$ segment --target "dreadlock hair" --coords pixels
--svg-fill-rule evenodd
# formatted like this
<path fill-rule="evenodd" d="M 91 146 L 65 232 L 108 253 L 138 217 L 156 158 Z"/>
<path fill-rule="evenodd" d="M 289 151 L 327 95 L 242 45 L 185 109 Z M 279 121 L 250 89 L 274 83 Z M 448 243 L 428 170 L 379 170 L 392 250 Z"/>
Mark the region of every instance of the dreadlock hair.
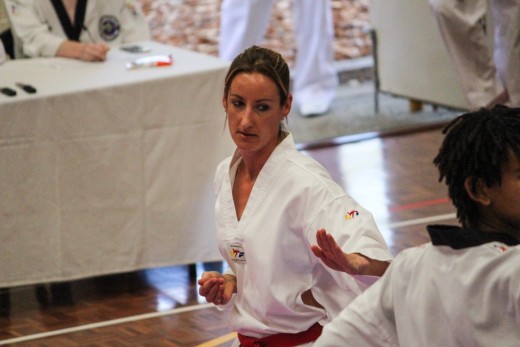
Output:
<path fill-rule="evenodd" d="M 466 178 L 471 177 L 471 189 L 475 191 L 478 180 L 480 180 L 489 187 L 501 184 L 501 166 L 508 161 L 510 153 L 520 159 L 520 108 L 510 108 L 502 105 L 498 105 L 489 110 L 483 108 L 477 111 L 465 113 L 455 119 L 442 130 L 445 137 L 438 153 L 433 162 L 439 170 L 439 183 L 444 178 L 448 188 L 449 196 L 457 210 L 457 218 L 464 227 L 475 227 L 479 219 L 477 205 L 469 196 L 466 191 L 464 185 Z"/>

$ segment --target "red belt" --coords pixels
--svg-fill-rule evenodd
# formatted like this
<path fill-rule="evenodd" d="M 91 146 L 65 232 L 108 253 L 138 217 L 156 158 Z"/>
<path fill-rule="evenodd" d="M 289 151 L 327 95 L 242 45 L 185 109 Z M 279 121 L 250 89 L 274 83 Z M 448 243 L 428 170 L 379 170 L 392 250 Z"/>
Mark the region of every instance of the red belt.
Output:
<path fill-rule="evenodd" d="M 240 342 L 240 347 L 269 347 L 273 346 L 280 347 L 291 347 L 315 341 L 321 334 L 323 328 L 320 324 L 316 323 L 307 330 L 303 332 L 291 334 L 289 333 L 281 333 L 268 336 L 261 338 L 255 338 L 238 334 L 238 338 Z"/>

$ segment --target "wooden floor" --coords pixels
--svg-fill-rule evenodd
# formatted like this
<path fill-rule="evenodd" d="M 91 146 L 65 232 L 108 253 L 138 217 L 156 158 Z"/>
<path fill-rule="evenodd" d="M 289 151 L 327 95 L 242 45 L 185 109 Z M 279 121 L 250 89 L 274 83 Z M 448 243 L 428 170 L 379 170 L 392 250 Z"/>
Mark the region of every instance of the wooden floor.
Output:
<path fill-rule="evenodd" d="M 227 327 L 225 314 L 214 309 L 198 296 L 195 280 L 204 269 L 201 263 L 196 268 L 187 266 L 177 266 L 83 280 L 61 284 L 17 287 L 1 293 L 0 336 L 0 345 L 31 346 L 207 346 L 229 346 L 232 335 Z M 424 225 L 432 223 L 456 223 L 454 209 L 446 197 L 446 188 L 438 182 L 438 176 L 432 160 L 438 148 L 442 137 L 439 129 L 429 131 L 375 139 L 303 151 L 324 165 L 349 194 L 373 213 L 394 255 L 402 249 L 428 241 Z"/>

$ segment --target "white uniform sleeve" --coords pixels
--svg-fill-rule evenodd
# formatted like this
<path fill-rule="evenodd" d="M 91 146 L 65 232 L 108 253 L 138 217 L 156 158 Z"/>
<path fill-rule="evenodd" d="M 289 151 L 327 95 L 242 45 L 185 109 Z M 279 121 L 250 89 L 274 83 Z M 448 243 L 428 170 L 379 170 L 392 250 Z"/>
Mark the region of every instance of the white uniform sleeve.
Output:
<path fill-rule="evenodd" d="M 7 3 L 13 30 L 15 34 L 20 40 L 22 44 L 22 49 L 24 54 L 29 57 L 51 57 L 55 56 L 58 49 L 65 39 L 54 35 L 49 32 L 47 23 L 37 12 L 34 0 L 7 0 Z"/>
<path fill-rule="evenodd" d="M 338 195 L 338 197 L 322 207 L 313 221 L 308 223 L 307 238 L 310 245 L 316 244 L 316 231 L 323 228 L 333 236 L 344 252 L 349 253 L 359 253 L 371 258 L 383 261 L 390 261 L 392 258 L 385 241 L 378 229 L 370 212 L 366 210 L 351 198 L 344 195 Z M 342 272 L 334 270 L 323 264 L 319 258 L 315 257 L 319 265 L 314 270 L 315 279 L 312 291 L 315 297 L 327 310 L 328 320 L 335 317 L 360 294 L 376 281 L 380 277 L 372 276 L 352 276 Z"/>
<path fill-rule="evenodd" d="M 385 240 L 376 225 L 371 213 L 365 209 L 350 197 L 345 196 L 336 199 L 331 203 L 325 206 L 312 223 L 310 223 L 310 228 L 307 232 L 307 236 L 310 244 L 316 244 L 316 232 L 320 229 L 324 229 L 333 236 L 345 253 L 359 253 L 373 259 L 384 261 L 389 261 L 393 258 L 389 251 Z"/>
<path fill-rule="evenodd" d="M 398 346 L 398 343 L 393 312 L 392 303 L 391 270 L 392 264 L 383 277 L 376 283 L 360 295 L 330 323 L 326 325 L 320 337 L 313 346 L 318 347 L 355 346 L 376 346 L 387 347 Z"/>

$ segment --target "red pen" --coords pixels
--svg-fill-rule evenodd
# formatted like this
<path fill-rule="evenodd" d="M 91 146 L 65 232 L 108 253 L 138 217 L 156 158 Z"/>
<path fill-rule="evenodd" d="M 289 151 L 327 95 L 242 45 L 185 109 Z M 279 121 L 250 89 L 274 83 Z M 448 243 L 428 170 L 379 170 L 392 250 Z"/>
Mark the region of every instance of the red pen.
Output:
<path fill-rule="evenodd" d="M 153 67 L 158 67 L 171 66 L 173 63 L 173 59 L 172 55 L 158 55 L 154 56 L 150 56 L 137 59 L 131 62 L 126 65 L 127 69 L 131 70 L 140 68 Z"/>

